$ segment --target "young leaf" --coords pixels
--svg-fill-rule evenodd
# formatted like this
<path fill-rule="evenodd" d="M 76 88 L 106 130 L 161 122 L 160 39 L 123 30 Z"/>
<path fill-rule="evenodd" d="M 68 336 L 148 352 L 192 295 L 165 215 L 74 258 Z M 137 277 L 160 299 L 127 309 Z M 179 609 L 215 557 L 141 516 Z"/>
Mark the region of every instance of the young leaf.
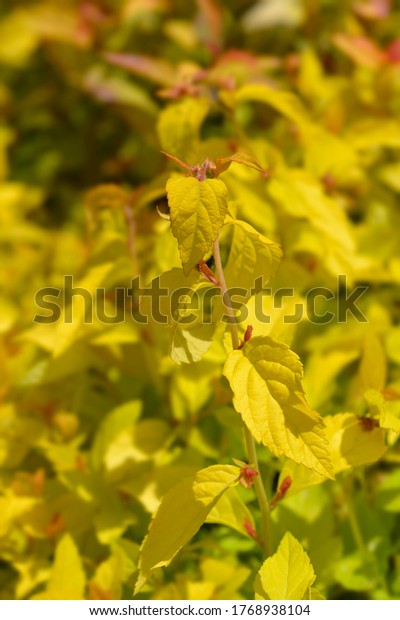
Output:
<path fill-rule="evenodd" d="M 240 469 L 234 466 L 226 465 L 214 465 L 199 471 L 193 476 L 188 477 L 170 489 L 164 497 L 150 525 L 148 533 L 144 540 L 141 548 L 139 566 L 140 573 L 135 592 L 139 591 L 145 582 L 150 572 L 155 568 L 168 565 L 180 549 L 195 535 L 222 494 L 229 488 L 237 484 L 239 480 Z"/>
<path fill-rule="evenodd" d="M 255 591 L 259 598 L 266 600 L 310 600 L 310 588 L 316 577 L 309 558 L 300 543 L 288 532 L 283 538 L 276 553 L 265 561 L 257 575 L 254 586 Z"/>
<path fill-rule="evenodd" d="M 262 167 L 254 157 L 245 153 L 236 153 L 232 156 L 222 157 L 216 158 L 215 163 L 216 167 L 215 172 L 215 176 L 217 176 L 228 169 L 233 162 L 241 164 L 254 169 L 260 172 L 265 172 Z"/>
<path fill-rule="evenodd" d="M 210 179 L 200 182 L 193 177 L 174 176 L 168 180 L 167 185 L 168 200 L 171 212 L 171 225 L 172 231 L 178 242 L 180 254 L 185 275 L 191 271 L 211 248 L 224 222 L 227 209 L 227 197 L 228 191 L 224 183 L 218 179 Z"/>
<path fill-rule="evenodd" d="M 278 342 L 267 336 L 254 337 L 240 350 L 233 350 L 229 356 L 223 371 L 229 381 L 234 394 L 233 402 L 236 409 L 242 416 L 243 420 L 257 441 L 262 442 L 277 456 L 285 455 L 297 462 L 316 471 L 327 478 L 333 478 L 333 473 L 328 444 L 324 432 L 325 427 L 321 417 L 308 406 L 304 394 L 302 384 L 302 365 L 297 355 L 285 344 Z"/>

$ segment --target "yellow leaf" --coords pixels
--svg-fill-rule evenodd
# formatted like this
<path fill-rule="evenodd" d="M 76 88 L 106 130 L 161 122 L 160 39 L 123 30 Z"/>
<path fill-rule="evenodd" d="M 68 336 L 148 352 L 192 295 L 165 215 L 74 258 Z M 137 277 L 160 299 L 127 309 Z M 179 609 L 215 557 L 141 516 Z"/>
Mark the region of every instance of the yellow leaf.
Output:
<path fill-rule="evenodd" d="M 306 168 L 312 173 L 315 178 L 323 179 L 328 174 L 333 176 L 334 181 L 345 181 L 349 178 L 351 178 L 351 174 L 357 165 L 358 161 L 356 152 L 349 143 L 335 135 L 325 130 L 320 127 L 316 127 L 313 131 L 308 133 L 305 137 L 306 156 L 305 158 Z"/>
<path fill-rule="evenodd" d="M 355 415 L 351 413 L 343 413 L 332 416 L 328 416 L 324 418 L 327 428 L 327 435 L 331 446 L 332 458 L 335 474 L 350 468 L 373 463 L 383 456 L 386 450 L 383 430 L 374 425 L 373 419 L 363 418 L 359 418 Z"/>
<path fill-rule="evenodd" d="M 239 89 L 236 95 L 236 101 L 255 101 L 266 104 L 272 107 L 298 126 L 303 129 L 309 129 L 312 125 L 310 118 L 300 99 L 292 93 L 277 90 L 265 84 L 247 84 Z"/>
<path fill-rule="evenodd" d="M 399 123 L 389 118 L 385 119 L 369 118 L 364 118 L 350 125 L 344 137 L 355 149 L 361 151 L 370 149 L 373 150 L 384 147 L 398 149 L 400 146 L 400 130 Z"/>
<path fill-rule="evenodd" d="M 271 179 L 268 187 L 270 195 L 290 217 L 306 219 L 319 240 L 321 253 L 323 257 L 323 263 L 328 271 L 335 276 L 344 273 L 352 273 L 352 269 L 355 258 L 355 245 L 349 224 L 340 205 L 324 193 L 321 186 L 305 173 L 298 171 L 287 171 L 278 178 Z"/>
<path fill-rule="evenodd" d="M 17 67 L 22 67 L 31 57 L 39 43 L 39 37 L 32 26 L 29 11 L 17 10 L 10 13 L 0 21 L 0 39 L 2 43 L 0 47 L 0 63 Z"/>
<path fill-rule="evenodd" d="M 330 446 L 333 469 L 335 475 L 352 468 L 371 464 L 380 459 L 386 451 L 385 439 L 383 430 L 377 426 L 377 422 L 370 418 L 360 418 L 351 413 L 340 413 L 332 416 L 327 416 L 323 419 L 326 426 L 325 433 Z M 290 477 L 292 483 L 286 496 L 292 495 L 304 489 L 314 485 L 323 483 L 326 479 L 315 471 L 311 471 L 301 465 L 288 461 L 283 468 L 279 478 L 278 487 L 286 477 Z"/>
<path fill-rule="evenodd" d="M 191 271 L 211 248 L 224 222 L 227 209 L 227 197 L 228 191 L 224 183 L 218 179 L 210 179 L 200 182 L 193 177 L 175 176 L 168 180 L 167 185 L 168 200 L 171 211 L 171 229 L 178 242 L 184 272 L 186 276 Z"/>
<path fill-rule="evenodd" d="M 400 433 L 400 420 L 398 416 L 399 410 L 397 401 L 385 401 L 383 395 L 378 391 L 371 389 L 364 393 L 364 398 L 369 408 L 369 412 L 372 417 L 379 419 L 379 424 L 381 428 L 394 431 L 396 433 Z"/>
<path fill-rule="evenodd" d="M 111 411 L 100 423 L 91 448 L 91 463 L 95 469 L 100 469 L 108 451 L 113 443 L 124 430 L 133 428 L 141 414 L 141 402 L 138 400 L 127 401 L 127 402 Z"/>
<path fill-rule="evenodd" d="M 367 332 L 364 344 L 359 370 L 361 385 L 363 391 L 371 389 L 380 391 L 385 387 L 386 381 L 387 368 L 385 351 L 381 342 L 377 335 L 372 330 Z"/>
<path fill-rule="evenodd" d="M 7 492 L 5 496 L 0 497 L 0 538 L 7 536 L 12 528 L 18 520 L 33 509 L 38 502 L 39 499 L 27 497 L 19 497 L 14 495 L 10 492 Z"/>
<path fill-rule="evenodd" d="M 316 589 L 312 587 L 310 589 L 310 593 L 309 600 L 326 600 L 326 598 Z"/>
<path fill-rule="evenodd" d="M 217 176 L 228 169 L 233 162 L 241 164 L 245 166 L 256 170 L 259 172 L 264 172 L 264 170 L 255 158 L 245 153 L 236 153 L 232 156 L 222 157 L 216 158 L 215 162 L 216 168 L 215 172 L 215 176 Z"/>
<path fill-rule="evenodd" d="M 197 325 L 190 329 L 184 329 L 178 322 L 173 329 L 173 337 L 171 345 L 171 358 L 177 363 L 190 363 L 199 361 L 210 347 L 212 343 L 216 325 L 212 324 L 203 324 Z"/>
<path fill-rule="evenodd" d="M 307 405 L 302 386 L 302 365 L 297 355 L 285 344 L 278 342 L 267 336 L 253 337 L 241 350 L 233 350 L 229 356 L 224 368 L 224 374 L 230 382 L 234 394 L 233 403 L 256 440 L 263 443 L 277 456 L 285 455 L 328 478 L 334 478 L 327 441 L 324 434 L 324 424 L 321 417 Z"/>
<path fill-rule="evenodd" d="M 275 274 L 282 258 L 282 252 L 281 248 L 278 244 L 259 233 L 249 224 L 240 220 L 229 219 L 226 225 L 234 225 L 233 237 L 228 260 L 224 270 L 228 288 L 242 288 L 244 293 L 240 296 L 244 304 L 251 295 L 251 290 L 253 289 L 257 279 L 261 277 L 263 285 L 267 283 Z"/>
<path fill-rule="evenodd" d="M 169 425 L 163 420 L 155 418 L 147 418 L 130 427 L 123 428 L 117 436 L 111 440 L 104 454 L 104 463 L 107 471 L 113 471 L 122 466 L 127 462 L 143 462 L 152 458 L 162 449 L 168 439 L 169 431 Z"/>
<path fill-rule="evenodd" d="M 162 149 L 169 154 L 185 159 L 190 159 L 189 163 L 196 163 L 193 159 L 199 139 L 199 134 L 200 128 L 207 114 L 210 105 L 206 99 L 190 98 L 185 98 L 171 104 L 160 113 L 157 129 Z"/>
<path fill-rule="evenodd" d="M 189 276 L 185 276 L 181 268 L 174 267 L 153 279 L 145 288 L 140 297 L 139 304 L 140 314 L 150 322 L 154 322 L 159 325 L 170 326 L 175 324 L 180 319 L 180 310 L 184 305 L 184 301 L 193 294 L 192 288 L 200 278 L 199 273 L 194 271 Z"/>
<path fill-rule="evenodd" d="M 268 600 L 302 600 L 310 598 L 310 588 L 316 577 L 309 558 L 300 543 L 288 532 L 283 538 L 276 553 L 265 561 L 258 574 L 255 581 L 255 592 L 261 599 Z"/>
<path fill-rule="evenodd" d="M 213 583 L 217 589 L 217 594 L 214 598 L 222 600 L 242 599 L 239 593 L 239 589 L 249 577 L 251 573 L 251 569 L 246 566 L 238 565 L 234 559 L 228 557 L 226 562 L 210 557 L 205 557 L 201 562 L 201 572 L 204 579 Z"/>
<path fill-rule="evenodd" d="M 229 527 L 249 537 L 249 531 L 246 527 L 246 523 L 255 530 L 255 525 L 253 516 L 238 494 L 235 488 L 227 490 L 220 498 L 214 507 L 210 512 L 206 519 L 206 523 L 218 523 Z"/>
<path fill-rule="evenodd" d="M 32 558 L 26 559 L 14 563 L 14 568 L 18 571 L 19 575 L 18 581 L 15 590 L 15 595 L 16 599 L 28 599 L 31 592 L 43 584 L 47 582 L 50 572 L 50 566 L 46 559 L 39 559 L 36 555 Z"/>
<path fill-rule="evenodd" d="M 226 465 L 214 465 L 199 471 L 193 476 L 188 477 L 170 489 L 164 497 L 150 525 L 148 533 L 144 540 L 141 548 L 139 566 L 140 574 L 136 587 L 136 593 L 140 590 L 152 569 L 168 565 L 177 553 L 197 532 L 224 491 L 238 483 L 240 470 L 238 467 Z"/>
<path fill-rule="evenodd" d="M 55 558 L 49 581 L 45 592 L 33 597 L 34 599 L 47 600 L 83 600 L 86 580 L 79 552 L 73 539 L 68 533 L 59 542 L 56 549 Z"/>
<path fill-rule="evenodd" d="M 306 316 L 305 300 L 299 296 L 294 296 L 286 299 L 284 296 L 278 306 L 277 300 L 261 291 L 246 303 L 247 313 L 246 319 L 238 326 L 241 337 L 249 324 L 253 326 L 253 335 L 258 336 L 265 335 L 290 345 L 298 325 Z"/>
<path fill-rule="evenodd" d="M 92 318 L 96 289 L 104 284 L 105 281 L 112 271 L 115 263 L 109 262 L 98 265 L 90 269 L 87 274 L 78 284 L 73 286 L 76 292 L 71 302 L 72 306 L 62 314 L 61 321 L 57 323 L 57 327 L 54 336 L 55 338 L 53 356 L 56 358 L 66 351 L 81 335 L 81 331 L 86 324 L 93 324 Z M 67 320 L 66 314 L 71 314 L 71 318 Z"/>
<path fill-rule="evenodd" d="M 305 369 L 304 384 L 308 400 L 312 407 L 317 408 L 327 402 L 332 395 L 336 386 L 335 380 L 342 370 L 349 364 L 359 357 L 358 347 L 349 341 L 345 346 L 341 347 L 339 345 L 335 348 L 324 350 L 317 350 L 309 355 Z"/>

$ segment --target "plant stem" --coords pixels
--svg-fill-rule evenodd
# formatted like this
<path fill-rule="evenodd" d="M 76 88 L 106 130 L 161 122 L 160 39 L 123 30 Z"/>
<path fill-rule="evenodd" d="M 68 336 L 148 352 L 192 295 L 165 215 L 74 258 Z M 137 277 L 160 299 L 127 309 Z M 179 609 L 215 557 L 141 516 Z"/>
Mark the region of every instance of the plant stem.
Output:
<path fill-rule="evenodd" d="M 250 464 L 254 465 L 259 474 L 254 480 L 254 486 L 261 514 L 262 530 L 262 539 L 266 558 L 272 555 L 271 523 L 269 502 L 264 483 L 261 477 L 256 450 L 255 440 L 251 433 L 244 424 L 244 430 L 248 459 Z"/>
<path fill-rule="evenodd" d="M 254 466 L 259 474 L 254 480 L 254 486 L 261 514 L 262 526 L 262 539 L 266 558 L 272 554 L 271 525 L 269 502 L 259 467 L 255 441 L 253 436 L 245 424 L 243 423 L 248 463 Z M 239 334 L 235 316 L 225 279 L 221 259 L 219 243 L 218 237 L 213 244 L 213 254 L 222 297 L 229 320 L 229 324 L 233 349 L 237 349 L 240 344 Z"/>
<path fill-rule="evenodd" d="M 213 247 L 213 254 L 222 297 L 229 319 L 229 324 L 233 349 L 237 349 L 240 344 L 239 334 L 235 316 L 225 279 L 221 259 L 219 243 L 218 237 L 214 242 Z"/>

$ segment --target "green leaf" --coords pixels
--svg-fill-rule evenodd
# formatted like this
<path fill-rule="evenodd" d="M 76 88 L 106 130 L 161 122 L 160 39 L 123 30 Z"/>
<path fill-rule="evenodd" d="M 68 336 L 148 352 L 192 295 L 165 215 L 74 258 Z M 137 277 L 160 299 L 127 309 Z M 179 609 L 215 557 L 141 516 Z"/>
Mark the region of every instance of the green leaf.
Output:
<path fill-rule="evenodd" d="M 237 484 L 239 479 L 240 469 L 234 466 L 214 465 L 200 471 L 172 487 L 164 497 L 150 525 L 148 533 L 142 544 L 139 563 L 140 575 L 136 587 L 136 593 L 140 590 L 152 570 L 159 567 L 168 565 L 177 553 L 197 532 L 206 519 L 209 513 L 221 495 L 229 488 Z"/>
<path fill-rule="evenodd" d="M 300 543 L 289 533 L 286 533 L 279 546 L 276 554 L 266 560 L 262 566 L 256 578 L 255 585 L 255 591 L 259 598 L 266 600 L 299 600 L 310 599 L 310 588 L 316 578 L 309 558 Z"/>
<path fill-rule="evenodd" d="M 337 562 L 334 568 L 334 577 L 346 590 L 363 591 L 368 591 L 376 585 L 376 578 L 374 572 L 376 575 L 376 566 L 371 565 L 371 563 L 366 563 L 365 557 L 359 551 L 342 558 Z"/>
<path fill-rule="evenodd" d="M 189 275 L 191 271 L 212 247 L 213 242 L 217 237 L 224 222 L 227 209 L 227 197 L 228 191 L 224 183 L 218 179 L 210 179 L 200 182 L 193 177 L 174 176 L 168 180 L 167 185 L 168 200 L 171 211 L 171 225 L 172 231 L 178 242 L 180 254 L 185 275 Z"/>
<path fill-rule="evenodd" d="M 388 512 L 400 512 L 400 470 L 398 469 L 388 474 L 384 474 L 383 481 L 379 486 L 376 495 L 377 504 L 379 508 Z"/>
<path fill-rule="evenodd" d="M 224 368 L 224 374 L 228 379 L 234 394 L 233 402 L 236 409 L 242 416 L 243 420 L 257 441 L 262 442 L 277 456 L 285 455 L 328 478 L 333 478 L 333 473 L 328 444 L 324 432 L 324 424 L 320 415 L 310 409 L 306 401 L 301 383 L 302 377 L 302 366 L 298 357 L 287 345 L 278 342 L 267 336 L 254 337 L 244 345 L 243 349 L 231 351 Z"/>

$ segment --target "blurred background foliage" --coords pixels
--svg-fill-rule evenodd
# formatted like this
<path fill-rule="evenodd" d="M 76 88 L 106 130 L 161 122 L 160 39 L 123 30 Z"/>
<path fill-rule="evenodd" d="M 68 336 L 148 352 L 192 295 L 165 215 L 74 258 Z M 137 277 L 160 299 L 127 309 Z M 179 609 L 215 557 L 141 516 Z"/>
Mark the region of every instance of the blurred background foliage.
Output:
<path fill-rule="evenodd" d="M 174 165 L 159 153 L 163 149 L 193 165 L 206 158 L 242 151 L 255 155 L 269 171 L 268 177 L 234 166 L 225 175 L 237 215 L 283 245 L 285 259 L 273 287 L 293 286 L 300 301 L 311 286 L 336 286 L 337 274 L 346 274 L 350 285 L 369 284 L 360 306 L 370 322 L 315 325 L 304 320 L 296 329 L 273 320 L 275 332 L 298 352 L 305 364 L 306 392 L 311 405 L 324 415 L 345 412 L 386 418 L 386 443 L 369 458 L 350 460 L 336 483 L 302 485 L 273 511 L 276 541 L 289 529 L 305 546 L 318 576 L 317 587 L 329 598 L 398 598 L 400 591 L 399 499 L 400 297 L 399 217 L 400 167 L 400 5 L 394 0 L 115 0 L 69 1 L 2 0 L 0 11 L 0 594 L 1 598 L 131 598 L 139 546 L 161 495 L 176 481 L 206 465 L 244 457 L 241 431 L 221 369 L 226 353 L 222 332 L 209 349 L 191 352 L 194 363 L 177 365 L 171 360 L 168 330 L 134 323 L 105 324 L 98 320 L 85 325 L 83 303 L 76 302 L 73 322 L 33 324 L 36 292 L 43 287 L 59 287 L 67 310 L 71 303 L 64 276 L 90 291 L 104 285 L 110 307 L 115 290 L 140 274 L 144 282 L 181 263 L 167 222 L 156 212 L 166 208 L 165 182 Z M 242 491 L 197 536 L 166 571 L 157 573 L 140 596 L 170 599 L 253 598 L 252 582 L 263 556 L 243 524 L 243 518 L 259 520 L 252 491 Z M 259 457 L 273 493 L 282 464 L 262 450 Z M 119 300 L 119 309 L 131 310 L 138 300 Z M 320 310 L 333 308 L 328 300 Z"/>

